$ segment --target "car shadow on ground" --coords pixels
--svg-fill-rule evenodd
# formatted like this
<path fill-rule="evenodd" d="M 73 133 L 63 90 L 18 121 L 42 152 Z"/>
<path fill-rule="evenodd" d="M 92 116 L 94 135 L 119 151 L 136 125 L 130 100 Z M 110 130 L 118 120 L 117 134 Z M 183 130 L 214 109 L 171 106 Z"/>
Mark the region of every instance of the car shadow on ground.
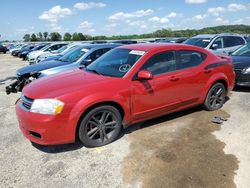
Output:
<path fill-rule="evenodd" d="M 196 112 L 203 111 L 203 109 L 201 106 L 198 106 L 185 110 L 173 113 L 163 116 L 152 119 L 139 123 L 130 125 L 130 126 L 125 129 L 122 130 L 120 135 L 119 136 L 116 140 L 118 140 L 122 138 L 123 136 L 131 133 L 140 129 L 142 129 L 150 127 L 161 123 L 170 121 L 174 119 L 188 115 L 189 115 Z M 67 144 L 59 145 L 55 145 L 45 146 L 34 143 L 32 143 L 33 146 L 39 150 L 46 153 L 51 153 L 51 154 L 55 153 L 59 153 L 72 151 L 80 149 L 83 147 L 85 147 L 81 142 L 77 140 L 76 143 Z M 231 99 L 228 97 L 226 97 L 226 99 L 225 103 L 229 101 Z"/>
<path fill-rule="evenodd" d="M 79 141 L 77 141 L 74 143 L 58 145 L 52 145 L 46 146 L 37 144 L 32 142 L 31 144 L 37 149 L 43 152 L 48 153 L 52 153 L 50 154 L 56 153 L 60 153 L 72 151 L 77 150 L 85 146 Z"/>
<path fill-rule="evenodd" d="M 247 87 L 235 86 L 233 90 L 235 92 L 249 92 L 250 94 L 250 87 Z"/>
<path fill-rule="evenodd" d="M 129 134 L 140 129 L 142 129 L 150 127 L 161 123 L 170 121 L 174 119 L 179 119 L 177 118 L 185 116 L 200 111 L 201 111 L 204 109 L 200 106 L 199 106 L 185 110 L 173 113 L 152 119 L 145 121 L 140 123 L 134 124 L 130 126 L 126 129 L 123 130 L 121 136 L 119 137 L 123 137 L 125 134 Z"/>
<path fill-rule="evenodd" d="M 146 128 L 154 125 L 172 120 L 182 116 L 185 116 L 198 111 L 200 111 L 203 109 L 200 107 L 196 107 L 194 108 L 193 108 L 178 112 L 169 114 L 167 115 L 156 118 L 139 123 L 131 125 L 127 128 L 122 130 L 120 135 L 119 136 L 116 140 L 117 140 L 121 139 L 124 135 L 129 134 L 137 130 Z M 57 145 L 51 145 L 47 146 L 41 145 L 31 142 L 32 145 L 37 149 L 43 152 L 47 153 L 51 153 L 51 154 L 55 153 L 59 153 L 72 151 L 80 149 L 83 147 L 85 147 L 80 141 L 76 141 L 76 143 L 67 144 Z"/>

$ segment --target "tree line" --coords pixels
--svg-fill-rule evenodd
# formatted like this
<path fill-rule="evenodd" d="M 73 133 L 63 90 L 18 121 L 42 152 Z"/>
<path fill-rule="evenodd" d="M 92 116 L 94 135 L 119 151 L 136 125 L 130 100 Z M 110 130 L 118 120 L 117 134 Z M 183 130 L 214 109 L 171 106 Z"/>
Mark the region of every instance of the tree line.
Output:
<path fill-rule="evenodd" d="M 93 36 L 75 32 L 75 33 L 71 34 L 67 31 L 63 36 L 58 32 L 50 32 L 52 33 L 46 32 L 40 32 L 36 34 L 35 33 L 31 34 L 24 34 L 23 38 L 25 42 L 36 41 L 62 41 L 60 40 L 67 41 L 80 41 L 101 40 L 110 40 L 131 39 L 140 39 L 149 38 L 170 37 L 191 37 L 200 34 L 208 34 L 227 33 L 250 34 L 250 26 L 248 25 L 221 25 L 223 26 L 209 27 L 201 29 L 194 29 L 178 30 L 174 31 L 170 29 L 161 29 L 151 33 L 146 34 L 134 35 L 130 35 L 102 36 Z"/>

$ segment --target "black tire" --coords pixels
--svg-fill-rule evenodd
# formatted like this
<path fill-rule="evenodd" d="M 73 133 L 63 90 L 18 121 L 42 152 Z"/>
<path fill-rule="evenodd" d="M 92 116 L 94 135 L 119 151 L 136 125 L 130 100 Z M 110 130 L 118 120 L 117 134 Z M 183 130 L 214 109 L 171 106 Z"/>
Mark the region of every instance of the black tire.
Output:
<path fill-rule="evenodd" d="M 217 110 L 221 108 L 225 102 L 226 94 L 226 90 L 225 86 L 221 83 L 217 82 L 219 83 L 215 83 L 210 89 L 207 94 L 205 101 L 203 105 L 206 110 L 211 111 Z"/>
<path fill-rule="evenodd" d="M 80 123 L 78 134 L 80 140 L 83 144 L 84 146 L 89 147 L 97 147 L 102 146 L 108 144 L 112 142 L 117 138 L 120 133 L 122 126 L 122 120 L 121 115 L 117 109 L 115 107 L 107 105 L 103 105 L 105 106 L 99 106 L 91 110 L 85 115 Z"/>

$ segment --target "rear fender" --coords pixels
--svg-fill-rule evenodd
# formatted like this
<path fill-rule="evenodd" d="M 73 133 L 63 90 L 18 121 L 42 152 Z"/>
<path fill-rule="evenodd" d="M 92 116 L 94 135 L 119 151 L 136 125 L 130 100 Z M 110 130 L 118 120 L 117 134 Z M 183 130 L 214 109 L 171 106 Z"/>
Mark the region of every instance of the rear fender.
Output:
<path fill-rule="evenodd" d="M 208 92 L 211 87 L 217 82 L 221 80 L 225 81 L 227 83 L 227 87 L 228 87 L 229 83 L 227 78 L 225 74 L 223 73 L 218 73 L 209 78 L 208 82 L 206 83 L 205 88 L 202 93 L 200 98 L 199 101 L 200 104 L 203 104 L 206 98 Z M 226 88 L 227 89 L 228 91 L 228 88 Z"/>

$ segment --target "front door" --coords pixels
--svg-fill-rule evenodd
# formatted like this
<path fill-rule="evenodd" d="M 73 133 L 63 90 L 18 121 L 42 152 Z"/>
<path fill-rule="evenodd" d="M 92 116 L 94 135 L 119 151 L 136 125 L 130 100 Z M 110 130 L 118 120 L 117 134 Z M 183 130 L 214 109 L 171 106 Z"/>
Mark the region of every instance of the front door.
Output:
<path fill-rule="evenodd" d="M 179 88 L 178 84 L 179 80 L 175 75 L 176 67 L 176 51 L 168 51 L 164 52 L 161 52 L 154 55 L 146 61 L 144 65 L 139 70 L 145 70 L 150 72 L 154 75 L 152 80 L 136 80 L 132 81 L 132 113 L 135 118 L 134 121 L 139 120 L 148 119 L 148 117 L 152 117 L 161 115 L 166 113 L 166 111 L 170 111 L 176 109 L 180 103 L 180 97 L 181 93 L 179 93 L 178 88 Z"/>

